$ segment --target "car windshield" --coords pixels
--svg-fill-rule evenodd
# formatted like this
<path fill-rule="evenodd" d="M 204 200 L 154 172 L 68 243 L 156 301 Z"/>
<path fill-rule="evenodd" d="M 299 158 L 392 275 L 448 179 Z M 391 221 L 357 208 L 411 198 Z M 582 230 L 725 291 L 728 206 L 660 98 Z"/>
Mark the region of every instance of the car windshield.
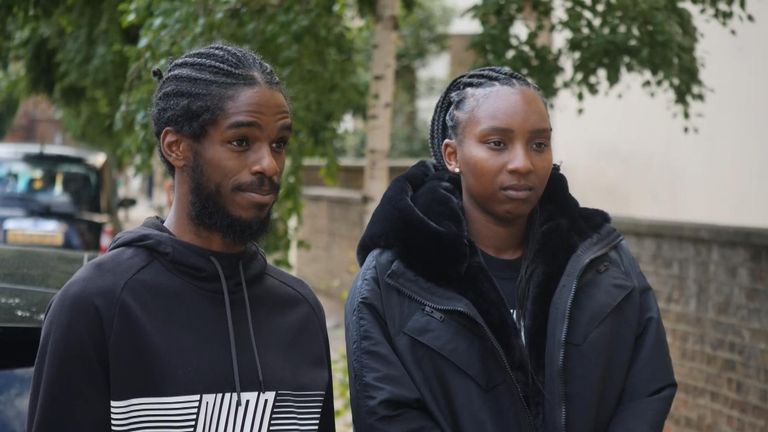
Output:
<path fill-rule="evenodd" d="M 0 159 L 0 207 L 15 207 L 34 212 L 48 213 L 52 212 L 59 213 L 100 212 L 99 177 L 97 169 L 79 159 L 42 155 L 35 155 L 17 159 Z"/>

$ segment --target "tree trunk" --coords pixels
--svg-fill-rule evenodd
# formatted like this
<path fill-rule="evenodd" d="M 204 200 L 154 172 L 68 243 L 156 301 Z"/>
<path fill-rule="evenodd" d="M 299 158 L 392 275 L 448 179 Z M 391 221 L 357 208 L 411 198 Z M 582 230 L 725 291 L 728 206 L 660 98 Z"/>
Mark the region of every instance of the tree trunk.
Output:
<path fill-rule="evenodd" d="M 396 62 L 396 46 L 398 38 L 398 23 L 400 0 L 377 0 L 375 22 L 373 56 L 371 64 L 371 78 L 368 95 L 367 108 L 365 166 L 363 184 L 363 197 L 366 208 L 365 223 L 367 223 L 375 208 L 389 183 L 389 169 L 388 158 L 390 143 Z"/>

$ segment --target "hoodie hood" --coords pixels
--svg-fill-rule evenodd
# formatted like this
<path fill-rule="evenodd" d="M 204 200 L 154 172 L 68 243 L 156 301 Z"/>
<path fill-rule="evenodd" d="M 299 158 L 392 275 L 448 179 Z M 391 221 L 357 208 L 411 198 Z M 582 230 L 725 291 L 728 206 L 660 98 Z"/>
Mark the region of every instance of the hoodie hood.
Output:
<path fill-rule="evenodd" d="M 127 247 L 139 247 L 149 251 L 173 272 L 199 288 L 218 293 L 222 292 L 221 279 L 217 269 L 209 257 L 214 257 L 222 266 L 229 291 L 239 291 L 240 280 L 239 265 L 242 263 L 245 280 L 251 281 L 262 276 L 266 269 L 267 263 L 264 253 L 255 243 L 250 242 L 243 253 L 226 253 L 211 251 L 180 240 L 169 230 L 163 224 L 164 220 L 155 216 L 146 219 L 142 225 L 136 228 L 119 233 L 109 247 L 109 251 Z"/>

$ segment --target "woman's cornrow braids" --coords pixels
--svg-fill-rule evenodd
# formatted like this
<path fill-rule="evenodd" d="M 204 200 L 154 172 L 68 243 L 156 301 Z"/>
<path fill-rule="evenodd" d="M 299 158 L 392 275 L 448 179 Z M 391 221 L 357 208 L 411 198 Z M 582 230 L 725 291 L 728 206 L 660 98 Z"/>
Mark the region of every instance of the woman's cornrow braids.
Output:
<path fill-rule="evenodd" d="M 455 139 L 459 133 L 460 123 L 459 115 L 467 111 L 467 102 L 471 100 L 476 90 L 496 86 L 503 86 L 517 88 L 529 88 L 535 91 L 544 99 L 538 87 L 524 76 L 505 67 L 484 67 L 473 70 L 454 79 L 440 97 L 435 108 L 431 123 L 429 139 L 432 155 L 439 169 L 446 169 L 445 163 L 442 156 L 442 144 L 447 139 Z"/>
<path fill-rule="evenodd" d="M 152 116 L 154 131 L 160 149 L 160 137 L 163 130 L 169 128 L 196 141 L 204 138 L 208 127 L 220 117 L 233 93 L 243 88 L 263 86 L 280 91 L 285 96 L 282 86 L 272 67 L 257 55 L 248 49 L 218 43 L 191 51 L 179 58 L 171 61 L 165 75 L 158 69 L 153 70 L 152 74 L 158 82 L 153 99 Z M 174 175 L 174 168 L 160 152 L 160 157 L 170 174 Z"/>

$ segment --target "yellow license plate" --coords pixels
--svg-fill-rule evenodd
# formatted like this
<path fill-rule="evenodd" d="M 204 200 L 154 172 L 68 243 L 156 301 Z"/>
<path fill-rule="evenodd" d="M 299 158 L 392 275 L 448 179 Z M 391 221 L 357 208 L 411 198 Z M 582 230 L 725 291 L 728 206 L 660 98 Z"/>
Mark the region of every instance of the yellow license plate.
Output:
<path fill-rule="evenodd" d="M 56 246 L 62 246 L 64 243 L 64 235 L 60 232 L 42 232 L 24 231 L 10 230 L 6 232 L 6 244 L 23 245 Z"/>

